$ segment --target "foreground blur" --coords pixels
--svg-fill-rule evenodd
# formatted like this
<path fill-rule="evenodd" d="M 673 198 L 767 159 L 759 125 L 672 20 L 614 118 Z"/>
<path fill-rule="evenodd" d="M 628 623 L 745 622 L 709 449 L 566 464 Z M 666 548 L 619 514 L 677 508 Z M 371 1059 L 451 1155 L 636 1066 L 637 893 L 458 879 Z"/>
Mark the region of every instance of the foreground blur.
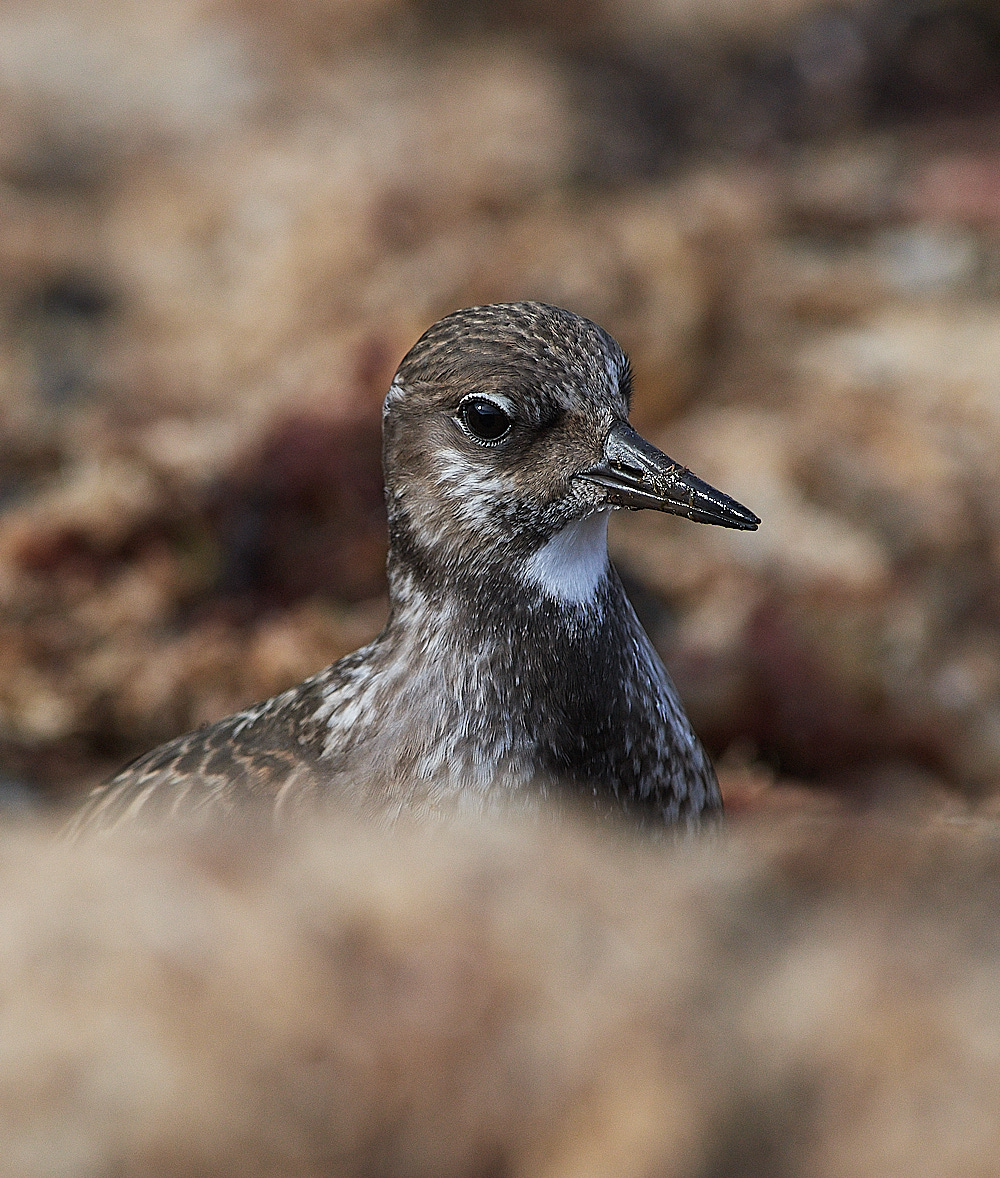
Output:
<path fill-rule="evenodd" d="M 281 836 L 257 830 L 120 836 L 66 847 L 33 830 L 0 832 L 0 991 L 0 1136 L 9 1178 L 120 1173 L 136 1178 L 192 1175 L 582 1176 L 867 1175 L 916 1177 L 992 1173 L 1000 1144 L 996 913 L 1000 899 L 1000 834 L 984 826 L 916 820 L 904 827 L 798 818 L 682 845 L 646 844 L 568 824 L 507 821 L 385 834 L 327 823 Z"/>

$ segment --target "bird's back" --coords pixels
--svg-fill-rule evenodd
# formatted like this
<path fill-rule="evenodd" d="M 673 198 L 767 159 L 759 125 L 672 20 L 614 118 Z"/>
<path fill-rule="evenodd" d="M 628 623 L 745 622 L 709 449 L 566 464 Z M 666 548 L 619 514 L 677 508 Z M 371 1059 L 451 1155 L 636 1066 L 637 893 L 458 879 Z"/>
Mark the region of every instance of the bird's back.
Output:
<path fill-rule="evenodd" d="M 89 829 L 109 829 L 128 821 L 152 822 L 178 817 L 207 819 L 257 809 L 273 815 L 302 808 L 316 801 L 321 794 L 322 771 L 307 735 L 310 692 L 306 683 L 293 701 L 285 694 L 168 741 L 133 761 L 92 792 L 70 825 L 73 834 Z"/>

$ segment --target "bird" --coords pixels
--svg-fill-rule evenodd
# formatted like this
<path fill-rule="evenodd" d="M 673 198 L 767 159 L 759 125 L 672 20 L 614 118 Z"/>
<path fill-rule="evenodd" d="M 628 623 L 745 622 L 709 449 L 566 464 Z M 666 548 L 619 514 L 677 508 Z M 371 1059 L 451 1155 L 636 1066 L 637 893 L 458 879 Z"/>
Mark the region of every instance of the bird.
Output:
<path fill-rule="evenodd" d="M 522 798 L 566 797 L 649 826 L 698 826 L 723 805 L 715 772 L 607 554 L 607 526 L 612 510 L 653 509 L 732 529 L 755 530 L 759 517 L 648 443 L 628 422 L 632 391 L 630 360 L 608 332 L 576 313 L 536 301 L 474 306 L 451 313 L 430 327 L 403 358 L 385 396 L 382 418 L 384 479 L 388 524 L 388 621 L 374 641 L 272 698 L 178 738 L 140 757 L 91 793 L 72 822 L 73 833 L 174 816 L 225 815 L 261 808 L 274 820 L 330 802 L 388 822 L 407 814 L 479 811 Z"/>

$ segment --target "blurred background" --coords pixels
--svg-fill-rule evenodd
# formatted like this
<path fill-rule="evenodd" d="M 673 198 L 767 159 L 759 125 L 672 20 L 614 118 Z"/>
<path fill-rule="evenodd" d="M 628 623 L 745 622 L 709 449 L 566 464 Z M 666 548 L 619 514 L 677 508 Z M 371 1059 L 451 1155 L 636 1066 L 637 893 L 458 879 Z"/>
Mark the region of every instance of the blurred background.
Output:
<path fill-rule="evenodd" d="M 768 0 L 621 0 L 449 3 L 445 0 L 6 0 L 0 7 L 0 784 L 7 804 L 68 799 L 129 757 L 171 735 L 286 687 L 377 633 L 385 614 L 378 408 L 397 362 L 424 327 L 458 305 L 537 297 L 594 317 L 631 352 L 636 378 L 635 423 L 670 454 L 757 511 L 764 525 L 749 537 L 645 513 L 615 521 L 612 550 L 638 608 L 719 766 L 731 809 L 894 800 L 991 812 L 1000 795 L 1000 8 L 970 0 Z"/>
<path fill-rule="evenodd" d="M 615 519 L 610 544 L 627 586 L 718 766 L 732 821 L 723 836 L 665 849 L 553 823 L 381 832 L 321 824 L 292 835 L 221 829 L 209 837 L 52 845 L 51 833 L 0 820 L 0 1167 L 14 1176 L 325 1175 L 773 1178 L 995 1174 L 998 1154 L 1000 792 L 1000 6 L 968 0 L 116 0 L 0 0 L 0 818 L 61 804 L 152 744 L 284 688 L 375 635 L 386 613 L 378 411 L 395 366 L 418 335 L 443 313 L 474 302 L 541 297 L 597 319 L 632 353 L 636 424 L 651 440 L 762 516 L 760 532 L 742 535 L 645 512 Z"/>

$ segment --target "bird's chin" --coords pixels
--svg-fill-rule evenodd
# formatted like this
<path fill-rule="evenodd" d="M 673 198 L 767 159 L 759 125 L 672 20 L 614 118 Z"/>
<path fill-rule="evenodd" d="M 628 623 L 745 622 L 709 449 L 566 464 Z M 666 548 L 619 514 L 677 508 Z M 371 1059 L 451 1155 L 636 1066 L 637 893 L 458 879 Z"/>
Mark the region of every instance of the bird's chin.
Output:
<path fill-rule="evenodd" d="M 605 506 L 585 516 L 570 521 L 534 552 L 524 567 L 526 579 L 550 597 L 574 605 L 582 605 L 593 600 L 607 573 L 608 564 L 607 543 L 607 525 L 609 508 Z"/>

